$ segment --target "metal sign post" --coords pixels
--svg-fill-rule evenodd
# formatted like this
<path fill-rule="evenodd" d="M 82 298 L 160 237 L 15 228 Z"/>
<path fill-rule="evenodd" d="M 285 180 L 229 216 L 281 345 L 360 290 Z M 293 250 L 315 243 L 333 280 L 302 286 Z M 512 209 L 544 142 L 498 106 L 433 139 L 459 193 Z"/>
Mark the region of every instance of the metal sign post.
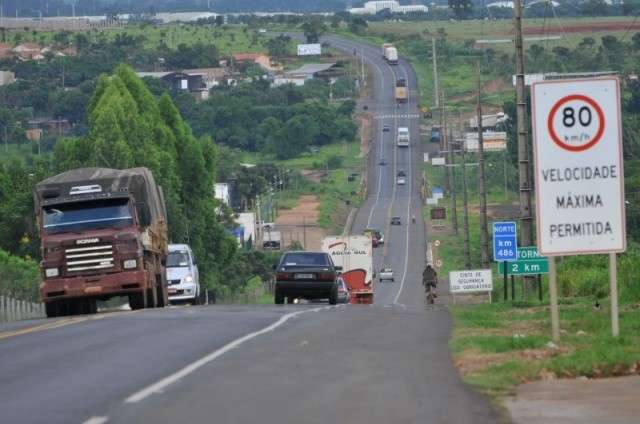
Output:
<path fill-rule="evenodd" d="M 617 77 L 542 81 L 532 83 L 532 116 L 535 164 L 537 239 L 540 254 L 548 256 L 591 254 L 610 254 L 610 290 L 613 336 L 619 335 L 615 253 L 623 252 L 626 247 L 624 196 L 624 177 L 622 151 L 622 130 L 620 112 L 620 89 Z M 551 309 L 554 338 L 559 337 L 555 265 L 552 257 L 549 264 Z"/>

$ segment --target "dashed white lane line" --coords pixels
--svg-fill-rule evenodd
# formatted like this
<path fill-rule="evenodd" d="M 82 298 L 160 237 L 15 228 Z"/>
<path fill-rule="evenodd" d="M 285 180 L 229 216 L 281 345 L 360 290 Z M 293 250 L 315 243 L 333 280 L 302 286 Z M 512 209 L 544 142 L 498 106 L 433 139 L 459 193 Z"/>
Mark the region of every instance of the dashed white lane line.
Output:
<path fill-rule="evenodd" d="M 258 331 L 250 333 L 233 341 L 218 349 L 208 354 L 200 359 L 172 374 L 162 379 L 131 395 L 125 399 L 125 403 L 137 403 L 156 393 L 161 393 L 164 389 L 191 374 L 200 368 L 206 365 L 239 346 L 248 341 L 259 336 L 273 331 L 292 318 L 305 313 L 312 312 L 318 312 L 325 309 L 329 309 L 333 307 L 320 307 L 286 314 L 270 325 Z"/>
<path fill-rule="evenodd" d="M 84 421 L 84 423 L 82 424 L 103 424 L 107 422 L 109 418 L 106 416 L 94 416 Z"/>

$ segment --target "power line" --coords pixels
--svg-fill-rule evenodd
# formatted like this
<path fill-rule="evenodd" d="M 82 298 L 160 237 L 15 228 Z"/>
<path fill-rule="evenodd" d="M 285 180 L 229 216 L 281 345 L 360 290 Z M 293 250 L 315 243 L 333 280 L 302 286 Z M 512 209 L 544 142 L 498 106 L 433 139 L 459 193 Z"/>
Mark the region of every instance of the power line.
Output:
<path fill-rule="evenodd" d="M 637 21 L 640 15 L 640 14 L 637 14 L 632 22 L 628 27 L 621 39 L 620 42 L 623 42 Z"/>

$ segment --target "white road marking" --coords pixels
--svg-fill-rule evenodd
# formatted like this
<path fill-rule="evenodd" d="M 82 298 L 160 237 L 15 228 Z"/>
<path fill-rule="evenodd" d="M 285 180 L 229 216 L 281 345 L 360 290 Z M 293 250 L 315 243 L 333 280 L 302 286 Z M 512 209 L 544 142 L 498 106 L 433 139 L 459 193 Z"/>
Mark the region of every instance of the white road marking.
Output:
<path fill-rule="evenodd" d="M 384 135 L 379 135 L 378 159 L 376 165 L 375 165 L 378 170 L 378 188 L 375 202 L 374 203 L 371 208 L 367 222 L 367 228 L 370 228 L 371 222 L 373 215 L 374 210 L 375 210 L 380 198 L 382 182 L 382 170 L 377 167 L 382 157 L 382 151 Z M 378 66 L 375 62 L 368 62 L 373 65 L 380 76 L 382 92 L 384 92 L 384 80 L 382 72 Z M 378 129 L 380 129 L 381 122 L 379 122 Z M 380 134 L 380 131 L 377 132 Z"/>
<path fill-rule="evenodd" d="M 83 424 L 102 424 L 107 423 L 109 418 L 106 416 L 94 416 L 90 418 L 83 422 Z"/>
<path fill-rule="evenodd" d="M 413 176 L 412 167 L 413 162 L 411 157 L 412 149 L 409 145 L 409 168 L 408 177 L 409 200 L 407 210 L 406 240 L 405 257 L 404 270 L 399 289 L 392 303 L 397 304 L 405 283 L 407 273 L 409 252 L 410 229 L 412 224 L 410 224 L 411 207 L 413 198 L 412 187 Z M 407 104 L 410 105 L 410 90 L 407 90 Z M 408 80 L 408 76 L 404 67 L 401 67 L 405 77 L 405 80 Z M 417 143 L 421 143 L 420 138 Z"/>
<path fill-rule="evenodd" d="M 208 354 L 200 359 L 172 374 L 162 379 L 131 395 L 125 399 L 125 403 L 137 403 L 156 393 L 160 393 L 166 388 L 172 384 L 186 377 L 202 367 L 215 360 L 226 353 L 238 347 L 244 343 L 256 337 L 273 331 L 292 318 L 305 313 L 312 312 L 318 312 L 332 307 L 319 307 L 295 312 L 284 315 L 274 323 L 260 330 L 245 335 Z"/>

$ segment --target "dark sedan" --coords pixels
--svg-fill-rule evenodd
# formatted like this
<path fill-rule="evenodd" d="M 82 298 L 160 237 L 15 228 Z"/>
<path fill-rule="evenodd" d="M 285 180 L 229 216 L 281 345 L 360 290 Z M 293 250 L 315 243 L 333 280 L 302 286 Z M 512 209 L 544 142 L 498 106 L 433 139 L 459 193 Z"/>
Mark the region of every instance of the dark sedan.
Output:
<path fill-rule="evenodd" d="M 284 253 L 276 269 L 275 304 L 283 304 L 286 297 L 288 303 L 293 303 L 294 299 L 299 298 L 310 300 L 319 299 L 329 299 L 329 304 L 336 304 L 338 300 L 339 273 L 341 267 L 334 266 L 330 256 L 323 252 L 309 252 L 296 251 Z"/>

